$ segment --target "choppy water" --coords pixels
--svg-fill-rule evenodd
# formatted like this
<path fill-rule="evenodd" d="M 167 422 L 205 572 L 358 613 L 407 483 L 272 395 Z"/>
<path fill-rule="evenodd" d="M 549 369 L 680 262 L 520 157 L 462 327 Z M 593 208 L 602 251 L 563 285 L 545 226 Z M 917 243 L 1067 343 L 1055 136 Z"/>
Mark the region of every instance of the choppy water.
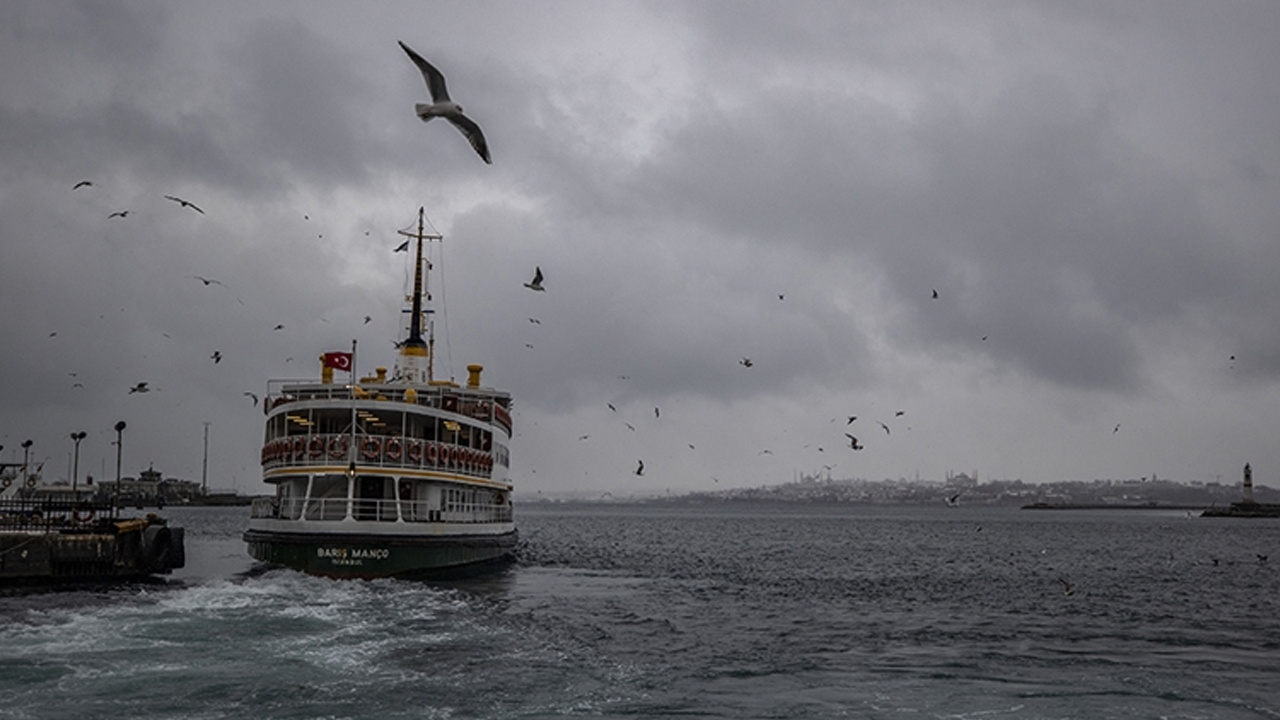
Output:
<path fill-rule="evenodd" d="M 0 718 L 476 718 L 592 716 L 734 718 L 1280 718 L 1280 520 L 1190 519 L 1184 513 L 1104 511 L 1042 512 L 977 508 L 522 506 L 517 517 L 523 537 L 519 563 L 495 576 L 448 583 L 332 581 L 255 567 L 240 540 L 247 509 L 191 508 L 165 512 L 187 530 L 187 567 L 164 583 L 0 596 Z"/>

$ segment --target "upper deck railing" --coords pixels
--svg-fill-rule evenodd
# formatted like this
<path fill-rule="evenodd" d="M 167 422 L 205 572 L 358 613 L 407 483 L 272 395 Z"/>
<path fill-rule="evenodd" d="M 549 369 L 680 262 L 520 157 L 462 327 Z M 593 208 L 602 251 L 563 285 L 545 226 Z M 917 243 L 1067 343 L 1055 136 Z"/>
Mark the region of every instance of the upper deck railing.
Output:
<path fill-rule="evenodd" d="M 350 460 L 356 461 L 364 472 L 370 468 L 431 470 L 482 478 L 492 477 L 494 465 L 498 460 L 492 452 L 445 442 L 401 437 L 396 435 L 346 434 L 311 434 L 284 437 L 269 441 L 261 449 L 261 464 L 265 470 L 286 467 L 300 467 L 345 464 Z"/>
<path fill-rule="evenodd" d="M 509 436 L 512 432 L 512 420 L 506 405 L 509 401 L 509 394 L 480 388 L 463 388 L 452 385 L 424 386 L 377 383 L 340 384 L 293 380 L 273 380 L 268 382 L 268 392 L 263 404 L 265 413 L 293 402 L 312 400 L 372 402 L 397 402 L 450 412 L 487 422 L 495 422 L 504 428 Z"/>

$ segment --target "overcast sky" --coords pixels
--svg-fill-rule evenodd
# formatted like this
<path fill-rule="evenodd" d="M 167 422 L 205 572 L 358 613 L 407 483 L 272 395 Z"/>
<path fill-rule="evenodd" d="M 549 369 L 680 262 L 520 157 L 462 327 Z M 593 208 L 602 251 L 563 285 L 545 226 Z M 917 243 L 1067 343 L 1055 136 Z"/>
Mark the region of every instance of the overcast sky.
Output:
<path fill-rule="evenodd" d="M 513 471 L 518 493 L 689 491 L 777 483 L 830 466 L 831 477 L 942 479 L 948 471 L 1031 481 L 1145 477 L 1236 482 L 1246 461 L 1264 485 L 1280 476 L 1280 10 L 1276 2 L 477 3 L 469 2 L 38 2 L 0 4 L 0 458 L 13 462 L 27 438 L 50 479 L 69 476 L 70 433 L 85 430 L 79 472 L 114 478 L 113 423 L 125 419 L 124 469 L 200 479 L 204 422 L 209 422 L 208 485 L 259 493 L 263 412 L 248 398 L 273 378 L 317 378 L 319 353 L 357 346 L 360 371 L 393 364 L 406 267 L 396 230 L 413 224 L 419 205 L 443 235 L 437 375 L 465 380 L 467 362 L 485 365 L 484 382 L 515 395 Z M 486 166 L 451 125 L 414 116 L 427 87 L 396 41 L 403 41 L 444 71 L 451 94 L 485 130 L 494 162 Z M 545 294 L 524 289 L 536 265 L 545 272 Z M 165 199 L 168 193 L 197 203 L 204 215 Z"/>

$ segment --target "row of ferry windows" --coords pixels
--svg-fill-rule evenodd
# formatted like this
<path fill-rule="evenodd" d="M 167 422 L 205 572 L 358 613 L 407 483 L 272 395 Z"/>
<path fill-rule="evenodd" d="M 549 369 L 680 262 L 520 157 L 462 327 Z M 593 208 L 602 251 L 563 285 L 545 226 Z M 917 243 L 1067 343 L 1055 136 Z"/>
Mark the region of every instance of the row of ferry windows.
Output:
<path fill-rule="evenodd" d="M 489 449 L 492 432 L 471 425 L 407 412 L 369 411 L 362 409 L 355 415 L 355 434 L 403 437 L 437 441 L 446 441 L 466 447 Z M 352 414 L 350 409 L 313 409 L 279 414 L 270 420 L 266 427 L 266 443 L 278 438 L 293 436 L 350 434 L 352 430 Z"/>

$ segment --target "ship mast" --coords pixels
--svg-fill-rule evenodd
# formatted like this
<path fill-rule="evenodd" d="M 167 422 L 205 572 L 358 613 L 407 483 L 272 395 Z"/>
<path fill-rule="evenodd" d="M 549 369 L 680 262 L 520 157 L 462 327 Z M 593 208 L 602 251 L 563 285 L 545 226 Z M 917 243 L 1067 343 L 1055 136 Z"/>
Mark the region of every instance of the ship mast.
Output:
<path fill-rule="evenodd" d="M 399 347 L 402 360 L 402 375 L 411 382 L 430 382 L 433 378 L 433 353 L 423 337 L 422 318 L 423 314 L 424 262 L 423 240 L 443 240 L 440 234 L 425 234 L 425 209 L 420 207 L 416 234 L 402 230 L 397 233 L 417 240 L 415 251 L 415 265 L 410 324 L 408 336 Z M 421 367 L 422 362 L 426 364 L 425 368 Z"/>

